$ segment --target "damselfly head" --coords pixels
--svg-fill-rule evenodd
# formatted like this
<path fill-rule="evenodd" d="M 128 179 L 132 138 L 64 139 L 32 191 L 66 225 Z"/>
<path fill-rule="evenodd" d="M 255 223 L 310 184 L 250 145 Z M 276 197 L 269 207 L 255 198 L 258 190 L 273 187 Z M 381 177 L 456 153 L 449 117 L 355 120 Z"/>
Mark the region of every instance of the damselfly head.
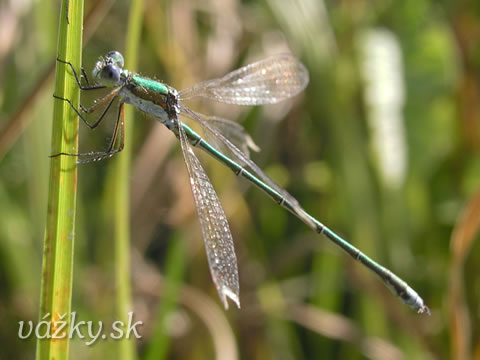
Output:
<path fill-rule="evenodd" d="M 121 78 L 121 74 L 123 69 L 124 63 L 124 59 L 122 55 L 117 51 L 111 51 L 104 56 L 106 57 L 100 57 L 95 66 L 92 72 L 92 74 L 97 83 L 108 86 L 116 85 L 120 82 Z"/>

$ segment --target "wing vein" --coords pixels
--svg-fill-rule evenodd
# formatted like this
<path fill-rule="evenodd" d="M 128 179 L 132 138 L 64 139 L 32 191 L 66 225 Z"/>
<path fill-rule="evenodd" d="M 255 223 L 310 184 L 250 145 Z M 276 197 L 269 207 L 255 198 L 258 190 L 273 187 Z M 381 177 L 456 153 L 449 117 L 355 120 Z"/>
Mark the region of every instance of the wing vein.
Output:
<path fill-rule="evenodd" d="M 190 183 L 206 249 L 207 257 L 212 278 L 216 286 L 219 295 L 226 309 L 228 309 L 227 297 L 234 301 L 238 307 L 240 307 L 239 294 L 239 285 L 237 263 L 232 236 L 230 230 L 226 216 L 216 193 L 209 179 L 192 149 L 187 138 L 187 136 L 180 120 L 177 120 L 180 142 L 184 158 L 188 171 Z"/>

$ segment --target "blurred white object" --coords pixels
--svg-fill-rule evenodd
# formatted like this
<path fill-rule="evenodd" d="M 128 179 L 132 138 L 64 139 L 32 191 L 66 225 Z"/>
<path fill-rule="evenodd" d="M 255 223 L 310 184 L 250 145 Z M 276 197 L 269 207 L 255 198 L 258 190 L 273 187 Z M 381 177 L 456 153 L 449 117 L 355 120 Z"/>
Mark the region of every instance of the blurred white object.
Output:
<path fill-rule="evenodd" d="M 360 35 L 359 42 L 361 59 L 360 70 L 366 85 L 364 94 L 368 112 L 368 119 L 372 136 L 372 146 L 381 178 L 386 186 L 395 189 L 401 187 L 405 178 L 407 166 L 407 152 L 403 114 L 403 109 L 405 98 L 405 92 L 402 57 L 402 51 L 394 34 L 388 30 L 380 29 L 371 29 Z"/>

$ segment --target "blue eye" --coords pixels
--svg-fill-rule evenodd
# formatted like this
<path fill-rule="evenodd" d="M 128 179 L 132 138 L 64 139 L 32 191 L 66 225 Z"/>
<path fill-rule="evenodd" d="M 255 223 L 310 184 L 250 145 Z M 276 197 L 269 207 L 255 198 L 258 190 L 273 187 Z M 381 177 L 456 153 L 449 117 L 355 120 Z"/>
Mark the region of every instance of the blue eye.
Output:
<path fill-rule="evenodd" d="M 105 57 L 106 60 L 110 62 L 114 65 L 120 68 L 123 68 L 124 64 L 124 59 L 121 53 L 117 51 L 110 51 Z"/>
<path fill-rule="evenodd" d="M 117 83 L 120 79 L 120 69 L 116 66 L 110 64 L 105 66 L 104 66 L 102 70 L 100 75 L 102 80 L 104 80 L 113 83 Z"/>

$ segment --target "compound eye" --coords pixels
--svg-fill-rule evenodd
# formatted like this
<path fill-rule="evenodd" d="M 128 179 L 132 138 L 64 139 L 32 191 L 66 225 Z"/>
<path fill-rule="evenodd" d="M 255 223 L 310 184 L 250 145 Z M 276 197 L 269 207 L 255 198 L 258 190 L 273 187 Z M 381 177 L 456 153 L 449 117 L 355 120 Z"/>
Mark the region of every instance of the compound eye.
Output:
<path fill-rule="evenodd" d="M 101 71 L 101 79 L 105 81 L 105 82 L 114 83 L 118 83 L 120 80 L 120 69 L 117 67 L 113 65 L 109 64 L 109 65 L 104 66 L 102 70 Z"/>
<path fill-rule="evenodd" d="M 121 53 L 117 51 L 110 51 L 105 57 L 106 60 L 110 62 L 114 65 L 120 68 L 123 68 L 124 64 L 124 59 Z"/>

